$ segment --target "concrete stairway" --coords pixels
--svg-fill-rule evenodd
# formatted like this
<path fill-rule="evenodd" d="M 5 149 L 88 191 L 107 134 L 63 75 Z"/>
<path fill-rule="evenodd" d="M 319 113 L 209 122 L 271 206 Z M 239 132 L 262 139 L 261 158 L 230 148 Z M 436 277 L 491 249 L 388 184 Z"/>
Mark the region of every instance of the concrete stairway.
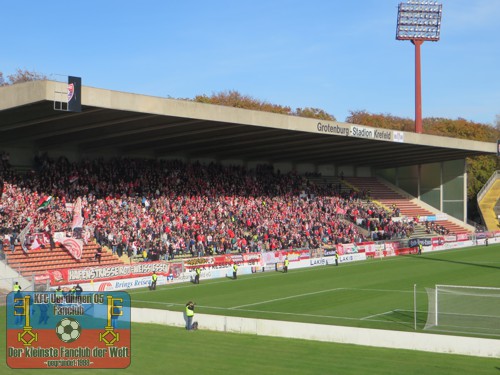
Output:
<path fill-rule="evenodd" d="M 479 207 L 480 209 L 488 231 L 500 230 L 500 224 L 495 211 L 495 206 L 497 205 L 500 198 L 500 179 L 497 179 L 485 194 L 479 203 Z"/>

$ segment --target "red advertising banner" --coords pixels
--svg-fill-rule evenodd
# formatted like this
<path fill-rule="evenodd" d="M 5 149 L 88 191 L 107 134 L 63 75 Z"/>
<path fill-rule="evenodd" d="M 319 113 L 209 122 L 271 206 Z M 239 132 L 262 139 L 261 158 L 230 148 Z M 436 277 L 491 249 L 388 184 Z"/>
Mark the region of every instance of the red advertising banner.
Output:
<path fill-rule="evenodd" d="M 261 264 L 262 258 L 260 253 L 243 253 L 241 254 L 226 254 L 207 257 L 193 258 L 188 259 L 184 261 L 184 265 L 186 269 L 198 268 L 219 267 L 226 267 L 235 264 L 241 264 L 256 265 Z"/>
<path fill-rule="evenodd" d="M 355 252 L 354 250 L 354 244 L 350 243 L 351 244 L 337 244 L 336 246 L 337 254 L 341 255 L 350 253 L 357 252 L 357 247 Z"/>
<path fill-rule="evenodd" d="M 311 258 L 310 254 L 310 250 L 278 250 L 280 251 L 275 251 L 262 253 L 262 260 L 263 264 L 275 264 L 283 261 L 287 257 L 290 262 L 293 262 Z"/>
<path fill-rule="evenodd" d="M 396 251 L 396 255 L 404 255 L 417 254 L 418 252 L 418 248 L 416 247 L 410 247 L 408 248 L 401 248 Z"/>
<path fill-rule="evenodd" d="M 399 248 L 399 242 L 386 242 L 385 245 L 385 252 L 384 256 L 392 256 L 396 254 L 396 252 Z"/>
<path fill-rule="evenodd" d="M 439 237 L 434 237 L 431 239 L 432 243 L 433 250 L 436 246 L 437 247 L 444 245 L 445 241 L 445 238 L 441 236 Z"/>
<path fill-rule="evenodd" d="M 47 271 L 51 285 L 59 285 L 77 283 L 83 283 L 91 281 L 101 281 L 113 279 L 141 277 L 150 275 L 155 271 L 158 275 L 169 276 L 172 272 L 170 264 L 163 262 L 142 262 L 137 264 L 113 266 L 105 266 L 86 268 L 80 268 L 52 270 Z"/>
<path fill-rule="evenodd" d="M 445 242 L 456 242 L 457 240 L 457 239 L 456 235 L 452 234 L 453 235 L 448 235 L 444 236 Z"/>

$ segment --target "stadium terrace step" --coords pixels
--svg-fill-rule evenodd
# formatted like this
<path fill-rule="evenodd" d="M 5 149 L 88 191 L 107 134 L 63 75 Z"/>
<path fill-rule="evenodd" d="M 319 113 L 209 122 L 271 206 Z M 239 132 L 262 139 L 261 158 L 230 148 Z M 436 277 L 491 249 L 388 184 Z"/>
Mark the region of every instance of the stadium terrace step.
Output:
<path fill-rule="evenodd" d="M 84 245 L 83 253 L 80 260 L 74 259 L 64 248 L 57 246 L 52 250 L 48 248 L 32 250 L 26 253 L 23 250 L 21 246 L 16 246 L 15 252 L 5 251 L 7 264 L 12 268 L 19 272 L 25 277 L 43 273 L 48 270 L 68 268 L 72 268 L 93 267 L 107 265 L 117 265 L 124 264 L 118 258 L 110 252 L 103 249 L 100 263 L 94 259 L 95 253 L 99 245 L 95 244 Z"/>
<path fill-rule="evenodd" d="M 343 182 L 344 180 L 337 176 L 306 176 L 308 180 L 312 183 L 317 186 L 324 186 L 322 187 L 332 186 L 333 188 L 341 193 L 349 193 L 352 188 Z"/>
<path fill-rule="evenodd" d="M 415 199 L 412 200 L 396 191 L 392 190 L 389 183 L 383 183 L 380 179 L 373 177 L 348 177 L 344 179 L 350 184 L 360 191 L 363 191 L 368 194 L 371 200 L 375 200 L 379 202 L 389 210 L 394 205 L 400 209 L 401 216 L 416 218 L 420 216 L 431 216 L 436 214 L 418 205 L 418 201 Z M 466 228 L 447 220 L 436 222 L 452 233 L 468 232 L 470 231 Z"/>

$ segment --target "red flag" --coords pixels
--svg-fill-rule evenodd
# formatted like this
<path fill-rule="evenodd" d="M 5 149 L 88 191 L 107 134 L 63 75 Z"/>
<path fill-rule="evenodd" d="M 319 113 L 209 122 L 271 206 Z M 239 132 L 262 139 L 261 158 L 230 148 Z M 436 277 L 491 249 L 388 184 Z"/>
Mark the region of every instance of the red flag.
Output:
<path fill-rule="evenodd" d="M 83 252 L 83 241 L 78 239 L 72 238 L 66 238 L 62 243 L 63 247 L 67 248 L 66 249 L 75 259 L 80 260 L 82 256 Z"/>
<path fill-rule="evenodd" d="M 38 210 L 44 209 L 49 206 L 51 202 L 53 197 L 51 196 L 45 196 L 41 198 L 38 203 Z"/>

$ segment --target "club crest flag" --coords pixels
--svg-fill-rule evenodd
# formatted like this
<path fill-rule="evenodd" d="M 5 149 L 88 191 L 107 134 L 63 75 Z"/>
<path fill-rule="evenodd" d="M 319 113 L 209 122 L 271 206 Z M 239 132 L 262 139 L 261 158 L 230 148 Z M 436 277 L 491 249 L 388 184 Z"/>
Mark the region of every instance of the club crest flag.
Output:
<path fill-rule="evenodd" d="M 63 240 L 62 245 L 76 260 L 80 260 L 82 258 L 83 250 L 83 241 L 79 239 L 71 238 L 65 238 L 67 239 Z"/>
<path fill-rule="evenodd" d="M 68 92 L 67 94 L 68 98 L 67 98 L 69 103 L 73 97 L 74 95 L 74 83 L 69 83 L 68 86 Z"/>
<path fill-rule="evenodd" d="M 82 112 L 81 97 L 81 77 L 68 76 L 68 81 L 67 93 L 68 105 L 68 111 L 73 112 Z"/>
<path fill-rule="evenodd" d="M 82 228 L 83 226 L 84 219 L 82 215 L 82 202 L 81 197 L 78 197 L 78 198 L 74 206 L 73 212 L 72 229 L 73 230 L 76 228 Z"/>

